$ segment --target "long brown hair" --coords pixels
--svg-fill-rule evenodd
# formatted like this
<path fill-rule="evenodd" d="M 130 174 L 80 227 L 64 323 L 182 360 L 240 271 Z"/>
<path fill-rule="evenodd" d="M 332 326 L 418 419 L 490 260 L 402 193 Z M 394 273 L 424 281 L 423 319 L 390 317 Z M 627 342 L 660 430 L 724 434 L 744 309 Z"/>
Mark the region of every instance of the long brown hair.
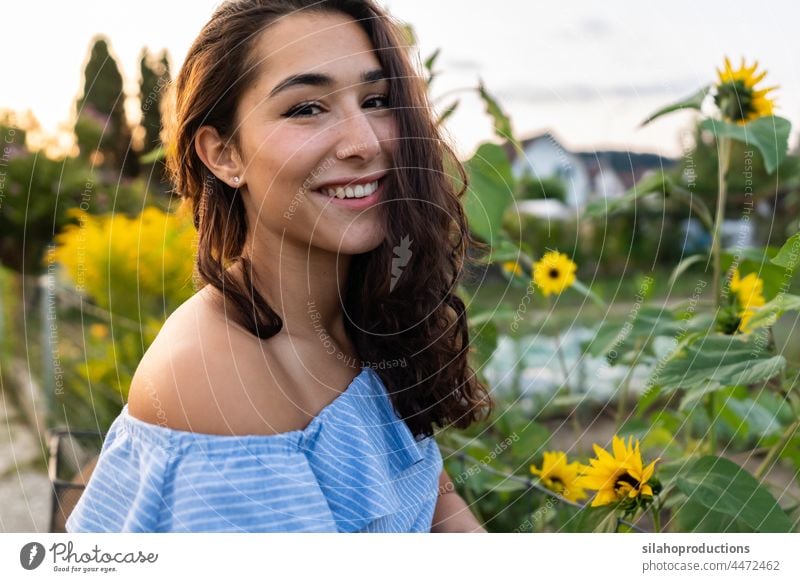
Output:
<path fill-rule="evenodd" d="M 177 194 L 190 202 L 198 234 L 197 277 L 218 289 L 233 306 L 233 320 L 259 338 L 266 339 L 281 331 L 282 320 L 253 286 L 250 260 L 242 254 L 248 226 L 241 193 L 215 177 L 199 158 L 194 146 L 195 134 L 202 125 L 210 125 L 236 147 L 234 122 L 238 101 L 257 69 L 251 64 L 256 36 L 278 18 L 300 10 L 341 13 L 352 17 L 368 35 L 390 84 L 389 99 L 400 137 L 384 190 L 391 203 L 379 205 L 386 235 L 384 242 L 373 251 L 353 256 L 343 298 L 347 331 L 361 359 L 367 362 L 406 362 L 404 366 L 376 366 L 397 412 L 415 435 L 432 435 L 436 425 L 464 428 L 490 414 L 494 403 L 468 363 L 469 334 L 465 305 L 454 291 L 467 261 L 469 244 L 482 246 L 471 237 L 460 200 L 467 188 L 467 173 L 440 134 L 432 115 L 424 81 L 416 74 L 407 55 L 402 29 L 370 0 L 235 0 L 226 2 L 216 10 L 191 47 L 174 85 L 174 110 L 167 121 L 167 165 Z M 397 277 L 396 249 L 406 249 L 411 258 Z M 239 262 L 241 283 L 227 271 L 227 266 Z M 457 188 L 446 169 L 455 168 L 462 187 Z"/>

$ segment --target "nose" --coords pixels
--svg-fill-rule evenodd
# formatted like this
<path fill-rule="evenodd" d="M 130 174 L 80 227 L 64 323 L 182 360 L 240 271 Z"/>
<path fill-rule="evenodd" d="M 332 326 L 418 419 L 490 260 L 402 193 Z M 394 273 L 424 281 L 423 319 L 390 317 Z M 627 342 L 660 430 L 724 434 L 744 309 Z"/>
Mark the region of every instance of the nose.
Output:
<path fill-rule="evenodd" d="M 359 157 L 368 162 L 380 155 L 382 148 L 380 140 L 373 127 L 373 122 L 365 112 L 359 108 L 356 113 L 349 114 L 339 124 L 339 132 L 340 138 L 337 145 L 336 156 L 338 160 L 344 160 L 350 157 Z"/>

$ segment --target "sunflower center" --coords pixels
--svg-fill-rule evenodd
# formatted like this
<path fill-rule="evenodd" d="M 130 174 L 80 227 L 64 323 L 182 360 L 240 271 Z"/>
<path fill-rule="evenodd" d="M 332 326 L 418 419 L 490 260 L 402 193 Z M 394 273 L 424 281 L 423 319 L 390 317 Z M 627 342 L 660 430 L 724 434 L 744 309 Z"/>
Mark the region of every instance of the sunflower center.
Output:
<path fill-rule="evenodd" d="M 550 268 L 548 272 L 548 276 L 552 279 L 558 279 L 559 277 L 559 270 L 555 268 Z"/>
<path fill-rule="evenodd" d="M 549 480 L 549 488 L 557 493 L 561 493 L 565 488 L 563 480 L 559 477 L 552 476 Z"/>
<path fill-rule="evenodd" d="M 623 472 L 616 480 L 615 489 L 618 494 L 625 494 L 631 490 L 631 489 L 638 490 L 640 486 L 640 481 L 633 477 L 627 472 Z"/>

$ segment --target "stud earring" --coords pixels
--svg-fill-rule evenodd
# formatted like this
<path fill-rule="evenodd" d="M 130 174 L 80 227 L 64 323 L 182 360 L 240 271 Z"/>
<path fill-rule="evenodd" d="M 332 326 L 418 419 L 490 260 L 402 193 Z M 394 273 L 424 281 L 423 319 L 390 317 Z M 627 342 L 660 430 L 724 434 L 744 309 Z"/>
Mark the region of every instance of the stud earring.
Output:
<path fill-rule="evenodd" d="M 234 176 L 233 179 L 234 184 L 236 184 L 238 185 L 240 180 L 238 176 Z"/>

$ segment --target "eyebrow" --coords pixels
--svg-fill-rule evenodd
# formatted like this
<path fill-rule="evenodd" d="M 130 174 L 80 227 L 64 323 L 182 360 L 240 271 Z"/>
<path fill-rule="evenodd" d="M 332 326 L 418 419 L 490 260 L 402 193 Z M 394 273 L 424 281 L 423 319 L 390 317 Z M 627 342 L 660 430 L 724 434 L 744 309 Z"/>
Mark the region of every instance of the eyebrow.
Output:
<path fill-rule="evenodd" d="M 294 75 L 288 77 L 276 85 L 269 94 L 270 99 L 280 92 L 291 87 L 305 85 L 319 87 L 328 87 L 334 85 L 334 79 L 328 75 L 317 73 L 303 73 Z M 361 73 L 361 84 L 371 84 L 385 79 L 386 75 L 382 69 L 377 69 Z"/>

